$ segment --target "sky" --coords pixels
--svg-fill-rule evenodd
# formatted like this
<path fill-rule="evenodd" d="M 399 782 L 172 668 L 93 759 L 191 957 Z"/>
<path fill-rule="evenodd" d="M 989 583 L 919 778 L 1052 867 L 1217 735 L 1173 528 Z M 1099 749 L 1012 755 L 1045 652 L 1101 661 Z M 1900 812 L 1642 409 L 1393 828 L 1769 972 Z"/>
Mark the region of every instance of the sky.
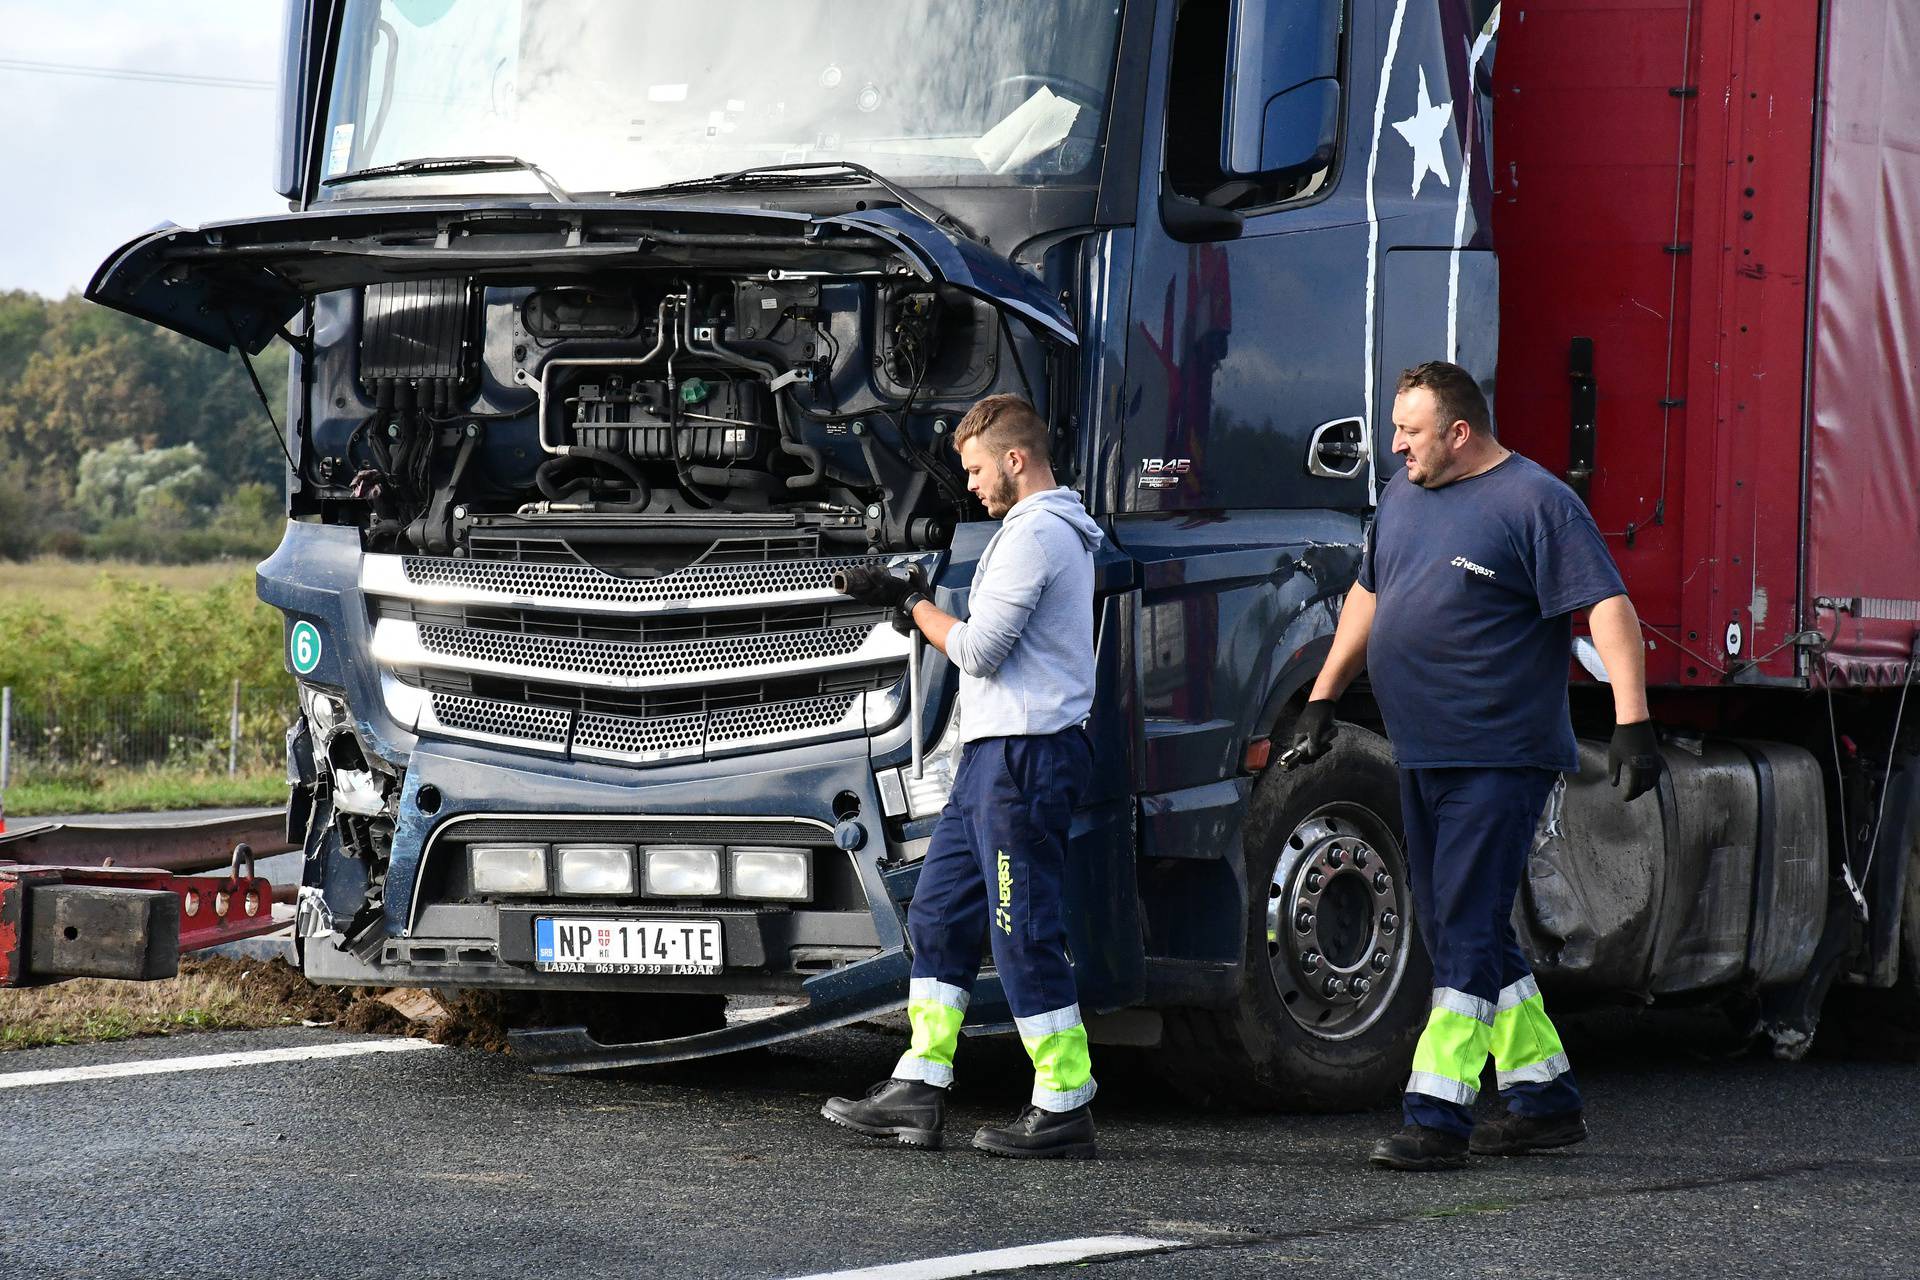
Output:
<path fill-rule="evenodd" d="M 118 247 L 164 221 L 187 225 L 286 210 L 286 202 L 273 191 L 277 97 L 274 89 L 184 84 L 21 69 L 20 62 L 275 83 L 279 72 L 283 0 L 0 0 L 0 291 L 26 288 L 55 298 L 85 287 L 95 268 Z"/>

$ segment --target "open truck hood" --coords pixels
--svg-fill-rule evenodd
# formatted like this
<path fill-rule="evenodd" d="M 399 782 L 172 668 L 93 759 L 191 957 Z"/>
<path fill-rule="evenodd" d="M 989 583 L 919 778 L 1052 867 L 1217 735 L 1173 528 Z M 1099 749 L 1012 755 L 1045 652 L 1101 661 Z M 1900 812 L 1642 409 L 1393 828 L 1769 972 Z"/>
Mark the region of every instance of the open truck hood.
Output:
<path fill-rule="evenodd" d="M 1078 343 L 1068 314 L 1037 278 L 976 242 L 951 236 L 914 211 L 894 207 L 826 217 L 780 210 L 705 207 L 676 203 L 492 201 L 344 207 L 226 222 L 190 229 L 167 225 L 121 247 L 96 271 L 85 297 L 219 348 L 259 353 L 314 294 L 396 280 L 464 276 L 500 283 L 528 282 L 629 267 L 754 271 L 871 271 L 883 269 L 962 289 L 1014 313 L 1062 343 Z"/>

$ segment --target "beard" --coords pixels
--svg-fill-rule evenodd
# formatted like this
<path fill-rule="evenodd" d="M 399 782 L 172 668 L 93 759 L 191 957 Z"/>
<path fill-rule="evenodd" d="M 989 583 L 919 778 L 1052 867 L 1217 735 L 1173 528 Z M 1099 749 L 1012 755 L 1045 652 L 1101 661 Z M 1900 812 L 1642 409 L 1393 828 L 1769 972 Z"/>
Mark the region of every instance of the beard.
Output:
<path fill-rule="evenodd" d="M 1437 465 L 1424 463 L 1414 458 L 1413 465 L 1407 468 L 1409 481 L 1417 487 L 1428 488 L 1440 487 L 1445 484 L 1448 478 L 1445 469 L 1446 463 L 1444 459 Z"/>
<path fill-rule="evenodd" d="M 984 503 L 990 516 L 997 518 L 1004 515 L 1018 499 L 1017 487 L 1012 477 L 1003 470 L 999 470 L 992 486 L 984 496 Z"/>

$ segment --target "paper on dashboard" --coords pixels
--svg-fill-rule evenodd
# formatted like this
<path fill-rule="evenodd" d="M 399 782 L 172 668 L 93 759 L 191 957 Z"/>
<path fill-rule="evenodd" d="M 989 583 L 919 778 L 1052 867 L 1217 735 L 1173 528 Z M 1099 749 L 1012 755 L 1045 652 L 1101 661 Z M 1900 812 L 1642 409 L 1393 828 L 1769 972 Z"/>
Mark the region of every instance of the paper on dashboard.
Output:
<path fill-rule="evenodd" d="M 1068 136 L 1081 109 L 1079 105 L 1057 95 L 1044 85 L 1029 98 L 972 144 L 972 151 L 989 173 L 1000 174 L 1010 172 L 1057 145 Z"/>

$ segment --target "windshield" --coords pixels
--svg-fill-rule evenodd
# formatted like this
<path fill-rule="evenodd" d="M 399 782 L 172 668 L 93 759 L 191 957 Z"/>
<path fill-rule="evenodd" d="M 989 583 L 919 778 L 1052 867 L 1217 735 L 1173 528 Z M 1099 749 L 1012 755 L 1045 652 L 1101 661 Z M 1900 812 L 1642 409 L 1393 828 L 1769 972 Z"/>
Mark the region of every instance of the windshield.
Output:
<path fill-rule="evenodd" d="M 571 192 L 597 192 L 646 187 L 759 165 L 840 160 L 856 162 L 907 182 L 1034 185 L 1089 174 L 1097 166 L 1119 23 L 1117 0 L 421 0 L 346 0 L 320 162 L 322 178 L 423 157 L 510 155 L 538 164 Z M 390 191 L 540 191 L 532 174 L 505 169 L 486 173 L 398 176 L 324 191 L 334 198 Z"/>

